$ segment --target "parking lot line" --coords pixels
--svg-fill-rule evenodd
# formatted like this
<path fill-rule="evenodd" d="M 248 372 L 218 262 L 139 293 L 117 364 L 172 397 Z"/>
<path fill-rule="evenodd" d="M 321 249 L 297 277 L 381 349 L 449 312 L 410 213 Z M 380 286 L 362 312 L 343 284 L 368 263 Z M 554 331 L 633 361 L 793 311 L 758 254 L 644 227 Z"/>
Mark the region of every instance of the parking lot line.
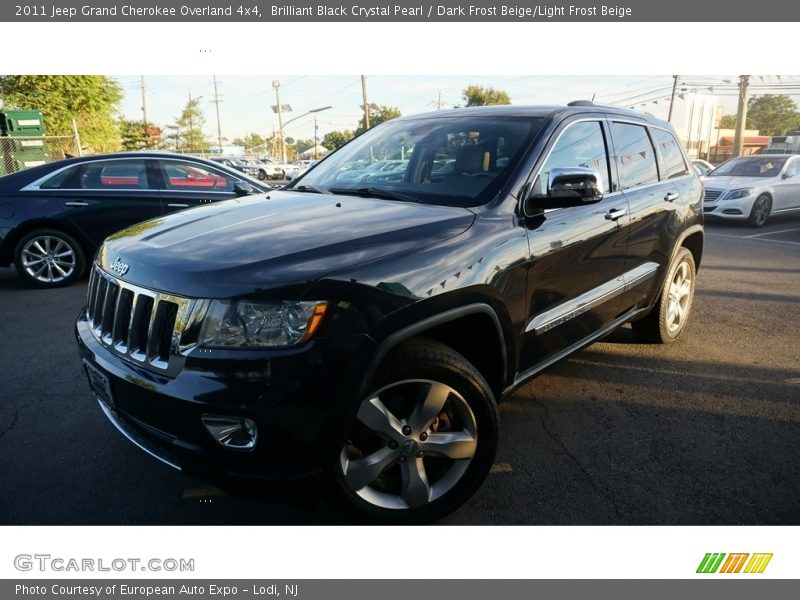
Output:
<path fill-rule="evenodd" d="M 763 236 L 767 236 L 798 231 L 800 231 L 800 228 L 793 228 L 789 229 L 774 231 L 765 232 L 746 236 L 743 237 L 750 238 L 759 238 Z"/>
<path fill-rule="evenodd" d="M 780 240 L 775 240 L 759 238 L 753 238 L 749 236 L 738 236 L 726 234 L 706 233 L 706 236 L 731 238 L 740 240 L 744 240 L 762 242 L 796 245 L 800 246 L 800 242 L 795 242 Z"/>

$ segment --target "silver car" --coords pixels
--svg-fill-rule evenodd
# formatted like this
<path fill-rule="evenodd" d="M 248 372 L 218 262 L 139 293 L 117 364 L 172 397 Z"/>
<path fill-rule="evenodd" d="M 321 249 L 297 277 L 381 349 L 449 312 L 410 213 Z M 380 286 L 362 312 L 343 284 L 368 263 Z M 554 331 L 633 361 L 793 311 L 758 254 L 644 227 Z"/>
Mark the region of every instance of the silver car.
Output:
<path fill-rule="evenodd" d="M 705 186 L 704 211 L 706 217 L 745 221 L 753 227 L 762 227 L 771 215 L 800 211 L 800 156 L 761 154 L 731 159 L 702 177 Z"/>

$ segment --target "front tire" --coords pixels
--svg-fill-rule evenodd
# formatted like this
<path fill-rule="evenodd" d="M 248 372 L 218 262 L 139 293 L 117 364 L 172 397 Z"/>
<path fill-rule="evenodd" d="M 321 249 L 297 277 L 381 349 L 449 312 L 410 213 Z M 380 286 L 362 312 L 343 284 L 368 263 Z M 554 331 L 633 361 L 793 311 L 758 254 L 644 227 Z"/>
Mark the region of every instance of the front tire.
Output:
<path fill-rule="evenodd" d="M 70 285 L 82 275 L 85 268 L 85 256 L 81 247 L 72 237 L 61 231 L 52 229 L 41 229 L 29 233 L 20 239 L 15 248 L 14 258 L 17 271 L 28 283 L 40 288 L 54 288 Z"/>
<path fill-rule="evenodd" d="M 682 335 L 688 321 L 693 303 L 696 283 L 696 267 L 692 253 L 686 247 L 681 247 L 674 259 L 667 274 L 657 303 L 650 313 L 644 318 L 632 323 L 633 330 L 638 339 L 644 342 L 665 344 L 674 342 Z"/>
<path fill-rule="evenodd" d="M 469 361 L 447 346 L 431 340 L 419 339 L 405 343 L 389 355 L 374 380 L 373 390 L 362 402 L 333 472 L 334 500 L 359 521 L 405 524 L 429 522 L 452 512 L 473 495 L 488 474 L 495 458 L 498 435 L 498 414 L 494 394 L 485 379 Z"/>
<path fill-rule="evenodd" d="M 771 213 L 772 200 L 768 194 L 761 194 L 755 201 L 752 208 L 747 223 L 752 227 L 758 228 L 765 225 Z"/>

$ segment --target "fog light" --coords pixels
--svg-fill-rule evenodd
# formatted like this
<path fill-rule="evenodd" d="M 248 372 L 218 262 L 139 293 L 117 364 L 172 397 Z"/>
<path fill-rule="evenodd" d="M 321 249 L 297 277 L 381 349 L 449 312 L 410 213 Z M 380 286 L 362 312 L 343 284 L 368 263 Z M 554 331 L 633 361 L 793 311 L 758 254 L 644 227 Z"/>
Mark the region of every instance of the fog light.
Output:
<path fill-rule="evenodd" d="M 216 441 L 223 446 L 230 449 L 247 451 L 254 449 L 257 438 L 257 426 L 252 419 L 241 417 L 226 416 L 203 414 L 201 419 L 205 427 Z"/>

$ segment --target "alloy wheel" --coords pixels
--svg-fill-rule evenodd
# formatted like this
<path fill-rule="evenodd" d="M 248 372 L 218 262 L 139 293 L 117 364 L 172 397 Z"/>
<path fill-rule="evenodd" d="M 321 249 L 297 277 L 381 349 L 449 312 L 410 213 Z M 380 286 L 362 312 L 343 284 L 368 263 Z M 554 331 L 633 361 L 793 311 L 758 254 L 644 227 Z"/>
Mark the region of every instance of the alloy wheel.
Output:
<path fill-rule="evenodd" d="M 770 201 L 766 196 L 762 196 L 757 199 L 753 210 L 754 212 L 753 221 L 756 226 L 761 226 L 765 224 L 769 215 L 770 207 Z"/>
<path fill-rule="evenodd" d="M 61 238 L 50 235 L 42 235 L 30 239 L 23 247 L 21 253 L 22 266 L 29 276 L 40 283 L 53 284 L 61 282 L 68 278 L 74 273 L 77 266 L 77 258 L 74 248 Z"/>
<path fill-rule="evenodd" d="M 685 322 L 688 316 L 691 302 L 692 282 L 691 271 L 689 265 L 684 261 L 679 264 L 674 274 L 669 287 L 668 296 L 667 316 L 666 321 L 669 332 L 673 334 L 681 329 Z"/>
<path fill-rule="evenodd" d="M 463 396 L 453 388 L 440 382 L 420 379 L 399 381 L 382 388 L 363 401 L 356 416 L 356 424 L 340 456 L 340 466 L 344 482 L 353 493 L 374 506 L 387 509 L 405 509 L 422 507 L 445 495 L 460 481 L 471 463 L 477 448 L 477 429 L 475 415 Z"/>

